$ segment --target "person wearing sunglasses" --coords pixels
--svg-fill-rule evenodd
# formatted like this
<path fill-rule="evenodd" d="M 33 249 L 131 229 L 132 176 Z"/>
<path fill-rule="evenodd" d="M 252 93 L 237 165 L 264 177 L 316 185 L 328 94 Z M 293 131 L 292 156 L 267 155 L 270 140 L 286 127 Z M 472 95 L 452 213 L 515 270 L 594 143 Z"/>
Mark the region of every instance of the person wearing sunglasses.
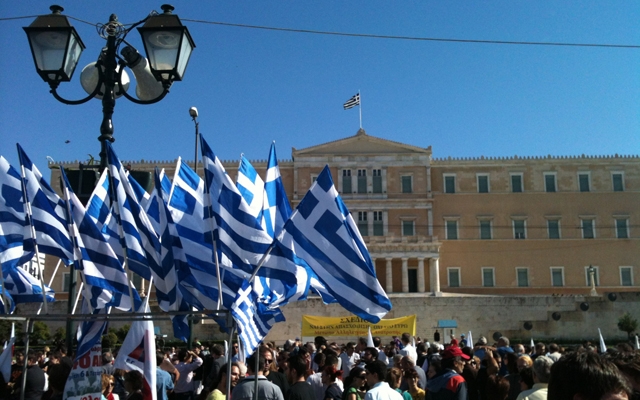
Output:
<path fill-rule="evenodd" d="M 102 374 L 102 391 L 103 399 L 110 400 L 119 400 L 119 396 L 113 393 L 113 389 L 115 385 L 115 381 L 113 376 L 108 374 Z"/>

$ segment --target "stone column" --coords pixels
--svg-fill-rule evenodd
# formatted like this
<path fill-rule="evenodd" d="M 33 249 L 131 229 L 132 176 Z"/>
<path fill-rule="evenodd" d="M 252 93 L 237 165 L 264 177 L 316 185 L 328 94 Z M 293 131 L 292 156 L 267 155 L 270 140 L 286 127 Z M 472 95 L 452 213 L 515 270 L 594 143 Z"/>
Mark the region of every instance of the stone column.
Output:
<path fill-rule="evenodd" d="M 388 293 L 392 293 L 393 291 L 393 287 L 392 266 L 392 258 L 386 258 L 386 292 Z"/>
<path fill-rule="evenodd" d="M 409 290 L 408 279 L 408 258 L 403 257 L 402 260 L 402 292 L 406 294 Z"/>
<path fill-rule="evenodd" d="M 418 281 L 418 292 L 423 293 L 425 292 L 425 285 L 424 262 L 424 258 L 419 258 L 418 261 L 417 277 Z"/>
<path fill-rule="evenodd" d="M 436 295 L 442 291 L 440 291 L 439 270 L 439 257 L 435 257 L 430 259 L 430 267 L 431 291 Z"/>

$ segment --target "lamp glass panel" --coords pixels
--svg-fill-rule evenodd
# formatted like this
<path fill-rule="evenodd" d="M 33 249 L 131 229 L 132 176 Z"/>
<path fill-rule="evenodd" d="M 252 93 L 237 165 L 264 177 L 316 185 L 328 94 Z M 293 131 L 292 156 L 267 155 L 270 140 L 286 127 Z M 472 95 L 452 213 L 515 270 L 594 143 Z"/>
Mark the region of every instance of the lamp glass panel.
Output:
<path fill-rule="evenodd" d="M 76 67 L 83 49 L 75 34 L 70 36 L 69 50 L 64 67 L 64 72 L 70 79 Z"/>
<path fill-rule="evenodd" d="M 162 30 L 164 31 L 147 31 L 143 33 L 144 40 L 146 45 L 147 54 L 151 68 L 160 73 L 164 79 L 170 79 L 171 73 L 175 68 L 180 47 L 180 32 L 176 31 Z"/>
<path fill-rule="evenodd" d="M 179 79 L 183 78 L 191 53 L 193 49 L 187 36 L 185 32 L 183 32 L 182 37 L 182 43 L 177 67 L 177 71 Z"/>
<path fill-rule="evenodd" d="M 70 33 L 69 31 L 64 31 L 57 30 L 53 31 L 32 31 L 29 35 L 37 68 L 42 71 L 58 71 L 62 69 L 65 56 L 65 52 Z"/>

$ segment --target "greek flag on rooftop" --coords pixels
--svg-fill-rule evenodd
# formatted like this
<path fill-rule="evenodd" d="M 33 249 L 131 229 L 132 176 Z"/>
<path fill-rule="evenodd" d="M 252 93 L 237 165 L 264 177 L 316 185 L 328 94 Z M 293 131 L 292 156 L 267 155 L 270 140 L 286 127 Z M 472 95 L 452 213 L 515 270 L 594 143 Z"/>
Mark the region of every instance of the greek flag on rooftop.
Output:
<path fill-rule="evenodd" d="M 325 167 L 300 203 L 284 227 L 284 236 L 279 240 L 282 246 L 289 249 L 298 257 L 304 259 L 328 290 L 344 308 L 371 323 L 377 323 L 391 308 L 391 303 L 378 280 L 368 251 L 353 219 L 334 186 L 328 166 Z"/>
<path fill-rule="evenodd" d="M 129 311 L 132 307 L 140 303 L 140 297 L 135 289 L 129 287 L 130 283 L 123 267 L 113 250 L 71 188 L 63 169 L 61 168 L 61 175 L 65 188 L 65 195 L 68 199 L 71 219 L 70 226 L 73 242 L 76 248 L 76 261 L 75 265 L 82 275 L 84 284 L 83 289 L 84 296 L 90 303 L 92 309 L 101 309 L 111 305 L 123 311 Z M 132 305 L 131 293 L 134 297 L 134 305 Z"/>
<path fill-rule="evenodd" d="M 27 225 L 23 199 L 22 182 L 19 174 L 8 162 L 4 157 L 0 156 L 0 263 L 3 267 L 10 267 L 14 268 L 18 266 L 26 263 L 33 258 L 34 253 L 33 248 L 33 241 Z"/>
<path fill-rule="evenodd" d="M 35 231 L 35 238 L 39 251 L 62 259 L 67 265 L 73 261 L 73 247 L 68 234 L 66 216 L 66 204 L 49 185 L 35 165 L 30 160 L 19 144 L 17 144 L 18 152 L 23 174 L 26 193 L 26 210 Z"/>

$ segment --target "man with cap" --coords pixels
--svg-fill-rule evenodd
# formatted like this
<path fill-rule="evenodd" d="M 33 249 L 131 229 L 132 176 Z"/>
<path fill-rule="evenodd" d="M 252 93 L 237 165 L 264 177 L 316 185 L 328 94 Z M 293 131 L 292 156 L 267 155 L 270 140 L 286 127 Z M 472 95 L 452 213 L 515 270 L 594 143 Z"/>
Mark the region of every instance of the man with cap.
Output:
<path fill-rule="evenodd" d="M 467 386 L 464 378 L 460 375 L 464 367 L 464 361 L 469 359 L 470 357 L 462 352 L 459 346 L 448 346 L 441 354 L 442 359 L 441 364 L 441 368 L 437 369 L 436 375 L 427 381 L 427 399 L 432 400 L 467 400 Z"/>
<path fill-rule="evenodd" d="M 466 338 L 466 336 L 464 333 L 460 335 L 461 338 L 459 342 L 459 347 L 462 348 L 467 347 L 468 345 Z"/>

